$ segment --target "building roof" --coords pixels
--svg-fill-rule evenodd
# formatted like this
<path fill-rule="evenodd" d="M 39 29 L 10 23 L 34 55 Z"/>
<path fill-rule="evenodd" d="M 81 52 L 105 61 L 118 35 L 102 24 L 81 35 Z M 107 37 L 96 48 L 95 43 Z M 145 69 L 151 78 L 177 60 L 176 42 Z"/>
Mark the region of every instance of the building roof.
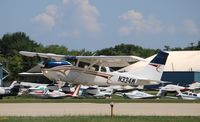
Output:
<path fill-rule="evenodd" d="M 200 51 L 168 51 L 169 55 L 165 66 L 164 71 L 200 71 Z M 134 64 L 128 67 L 128 69 L 126 68 L 124 69 L 130 70 L 129 68 L 136 70 L 138 70 L 142 68 L 143 66 L 147 65 L 149 61 L 153 59 L 154 56 L 155 58 L 155 55 L 152 56 L 146 59 L 148 61 L 141 61 Z"/>

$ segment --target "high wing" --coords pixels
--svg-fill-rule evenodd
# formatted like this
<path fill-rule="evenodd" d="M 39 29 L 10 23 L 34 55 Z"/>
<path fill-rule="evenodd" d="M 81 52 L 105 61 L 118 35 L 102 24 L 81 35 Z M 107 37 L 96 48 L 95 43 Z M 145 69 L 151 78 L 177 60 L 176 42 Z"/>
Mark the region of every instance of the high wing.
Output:
<path fill-rule="evenodd" d="M 112 67 L 123 67 L 129 65 L 130 62 L 143 61 L 144 61 L 146 60 L 140 57 L 134 56 L 76 56 L 76 58 L 80 61 L 89 63 L 94 64 L 101 65 L 99 66 Z"/>
<path fill-rule="evenodd" d="M 51 53 L 42 53 L 34 52 L 20 51 L 19 53 L 25 56 L 32 57 L 37 56 L 45 58 L 54 59 L 58 61 L 59 60 L 63 59 L 67 60 L 76 59 L 79 61 L 88 63 L 95 64 L 102 66 L 113 67 L 123 67 L 129 65 L 130 62 L 141 61 L 145 61 L 145 59 L 137 56 L 73 56 L 59 55 Z"/>
<path fill-rule="evenodd" d="M 38 56 L 44 58 L 46 58 L 58 60 L 64 59 L 66 56 L 65 55 L 61 55 L 50 53 L 43 53 L 33 52 L 23 51 L 18 52 L 22 55 L 29 57 L 33 57 Z"/>

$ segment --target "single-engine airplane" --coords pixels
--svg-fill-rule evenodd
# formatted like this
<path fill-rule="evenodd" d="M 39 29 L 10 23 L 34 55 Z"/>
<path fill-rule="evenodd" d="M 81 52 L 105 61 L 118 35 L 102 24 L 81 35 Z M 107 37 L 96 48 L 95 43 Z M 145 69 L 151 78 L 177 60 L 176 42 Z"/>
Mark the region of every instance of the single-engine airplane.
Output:
<path fill-rule="evenodd" d="M 19 92 L 20 86 L 20 85 L 17 81 L 13 81 L 9 87 L 0 87 L 0 99 L 1 99 L 5 96 L 17 96 Z"/>
<path fill-rule="evenodd" d="M 145 85 L 158 84 L 162 82 L 163 81 L 160 81 L 163 71 L 168 55 L 168 53 L 161 51 L 141 70 L 133 73 L 134 69 L 131 71 L 120 72 L 120 70 L 116 71 L 112 71 L 110 67 L 125 66 L 128 62 L 139 61 L 143 60 L 144 62 L 144 59 L 136 56 L 70 56 L 51 54 L 40 53 L 34 52 L 20 51 L 20 54 L 31 57 L 37 56 L 45 58 L 55 59 L 58 61 L 52 61 L 44 62 L 42 66 L 42 72 L 45 76 L 51 80 L 60 80 L 69 82 L 73 84 L 94 85 Z M 76 64 L 74 65 L 67 61 L 71 60 L 73 60 L 71 59 L 76 60 Z M 60 61 L 60 59 L 65 59 L 66 61 Z"/>
<path fill-rule="evenodd" d="M 179 90 L 177 90 L 178 94 L 177 95 L 178 97 L 183 99 L 186 100 L 199 100 L 200 98 L 200 93 L 194 93 L 190 91 L 183 92 L 183 93 Z"/>
<path fill-rule="evenodd" d="M 59 89 L 57 90 L 49 89 L 48 86 L 40 85 L 41 86 L 32 87 L 34 88 L 29 88 L 29 94 L 36 97 L 43 98 L 50 98 L 54 99 L 57 98 L 72 97 L 78 97 L 78 93 L 80 86 L 81 85 L 76 85 L 76 86 L 72 88 L 75 90 L 68 92 L 70 93 L 66 93 Z"/>
<path fill-rule="evenodd" d="M 121 93 L 122 96 L 126 98 L 133 99 L 149 99 L 158 98 L 159 96 L 146 93 L 141 91 L 135 90 L 130 92 L 125 93 Z M 119 95 L 120 97 L 120 94 L 116 94 Z"/>

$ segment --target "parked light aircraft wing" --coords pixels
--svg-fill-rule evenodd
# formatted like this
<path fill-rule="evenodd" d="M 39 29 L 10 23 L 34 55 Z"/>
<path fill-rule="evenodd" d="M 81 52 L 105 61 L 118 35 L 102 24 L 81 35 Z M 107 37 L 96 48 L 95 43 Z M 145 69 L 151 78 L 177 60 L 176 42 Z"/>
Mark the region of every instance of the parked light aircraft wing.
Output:
<path fill-rule="evenodd" d="M 33 52 L 23 51 L 18 52 L 22 55 L 29 57 L 33 57 L 38 56 L 44 58 L 49 58 L 57 60 L 61 60 L 61 59 L 65 58 L 65 55 L 61 55 L 50 53 L 43 53 Z"/>
<path fill-rule="evenodd" d="M 33 76 L 43 76 L 43 73 L 34 73 L 22 72 L 23 73 L 19 73 L 19 75 L 23 75 L 26 76 L 24 75 Z"/>
<path fill-rule="evenodd" d="M 145 59 L 137 56 L 72 56 L 60 55 L 49 53 L 42 53 L 32 52 L 24 51 L 20 51 L 19 53 L 25 56 L 31 57 L 38 56 L 40 57 L 54 59 L 58 61 L 59 60 L 64 59 L 68 60 L 72 59 L 76 59 L 80 61 L 88 63 L 95 64 L 102 66 L 109 67 L 123 67 L 129 65 L 129 62 L 141 61 L 145 61 Z"/>
<path fill-rule="evenodd" d="M 76 57 L 79 61 L 86 62 L 91 64 L 95 64 L 106 67 L 123 67 L 129 65 L 129 62 L 141 61 L 145 61 L 146 60 L 142 58 L 137 56 L 76 56 Z"/>

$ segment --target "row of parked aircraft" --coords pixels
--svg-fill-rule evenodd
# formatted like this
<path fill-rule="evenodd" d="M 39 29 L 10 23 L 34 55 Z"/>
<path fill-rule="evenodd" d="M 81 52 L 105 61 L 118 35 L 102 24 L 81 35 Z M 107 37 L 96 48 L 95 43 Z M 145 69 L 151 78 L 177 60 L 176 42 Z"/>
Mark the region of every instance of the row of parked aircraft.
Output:
<path fill-rule="evenodd" d="M 81 93 L 81 95 L 97 97 L 104 96 L 110 96 L 117 91 L 114 87 L 119 86 L 140 86 L 156 84 L 163 83 L 169 83 L 165 81 L 161 81 L 161 78 L 166 61 L 169 54 L 165 52 L 161 51 L 144 67 L 140 70 L 136 70 L 129 68 L 131 67 L 130 62 L 141 61 L 146 61 L 143 58 L 135 56 L 71 56 L 61 55 L 46 53 L 40 53 L 34 52 L 20 51 L 20 54 L 30 57 L 39 57 L 44 58 L 44 61 L 40 64 L 42 73 L 48 78 L 53 81 L 65 81 L 69 83 L 74 84 L 74 91 L 70 90 L 72 87 L 65 87 L 69 90 L 64 90 L 60 87 L 54 90 L 51 85 L 40 85 L 36 87 L 32 87 L 28 90 L 30 94 L 38 96 L 42 98 L 56 98 L 63 97 L 67 96 L 74 97 L 78 95 L 77 93 Z M 133 91 L 133 87 L 130 92 L 123 93 L 118 91 L 118 95 L 124 96 L 131 99 L 136 98 L 154 98 L 159 96 L 157 95 L 152 95 L 139 91 Z M 126 67 L 115 71 L 114 71 L 109 67 Z M 167 86 L 159 90 L 160 94 L 167 90 Z M 3 94 L 7 92 L 0 92 L 0 95 Z M 177 91 L 180 95 L 181 90 Z M 108 86 L 106 87 L 98 87 L 100 86 Z M 3 89 L 6 91 L 6 88 L 0 88 Z M 63 88 L 66 86 L 62 86 Z"/>
<path fill-rule="evenodd" d="M 67 83 L 62 86 L 58 84 L 44 84 L 21 82 L 14 81 L 11 85 L 10 87 L 0 87 L 0 94 L 1 98 L 4 96 L 26 95 L 30 95 L 39 98 L 63 98 L 67 97 L 86 98 L 111 98 L 113 94 L 114 95 L 117 95 L 125 98 L 134 99 L 147 99 L 165 97 L 172 98 L 176 98 L 176 99 L 180 98 L 188 100 L 193 100 L 200 99 L 200 93 L 198 94 L 192 92 L 189 90 L 199 90 L 200 88 L 200 83 L 194 83 L 189 85 L 191 86 L 186 87 L 175 85 L 170 84 L 165 86 L 160 87 L 157 91 L 159 92 L 155 95 L 149 94 L 142 91 L 141 92 L 142 89 L 130 86 L 118 86 L 120 85 L 114 86 L 94 86 L 76 85 L 72 85 Z M 167 93 L 175 93 L 174 97 L 170 96 L 167 96 Z"/>

